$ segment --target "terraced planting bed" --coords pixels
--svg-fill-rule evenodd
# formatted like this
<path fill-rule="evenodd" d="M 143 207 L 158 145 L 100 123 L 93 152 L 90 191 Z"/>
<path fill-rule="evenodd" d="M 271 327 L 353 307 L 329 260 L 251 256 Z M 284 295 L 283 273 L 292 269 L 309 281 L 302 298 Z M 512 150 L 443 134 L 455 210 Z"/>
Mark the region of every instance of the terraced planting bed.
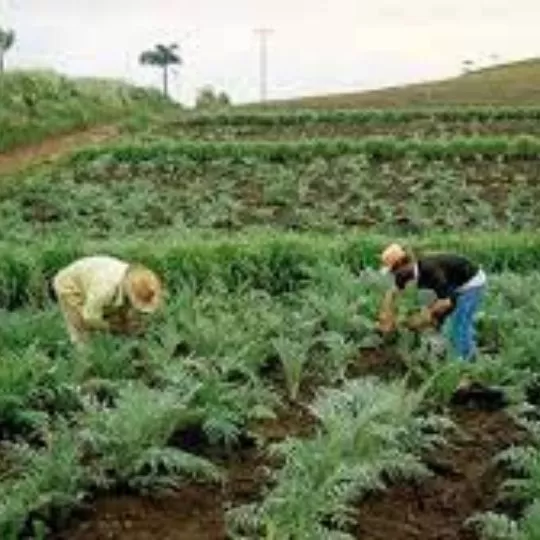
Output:
<path fill-rule="evenodd" d="M 432 138 L 449 138 L 457 136 L 509 136 L 525 135 L 538 136 L 540 132 L 538 120 L 540 110 L 534 107 L 491 108 L 487 107 L 437 109 L 369 110 L 285 110 L 273 109 L 254 111 L 206 114 L 202 113 L 189 114 L 144 126 L 148 134 L 206 141 L 241 140 L 302 140 L 316 138 L 360 138 L 370 136 L 390 136 Z M 134 129 L 141 129 L 141 124 L 135 121 L 130 124 Z"/>

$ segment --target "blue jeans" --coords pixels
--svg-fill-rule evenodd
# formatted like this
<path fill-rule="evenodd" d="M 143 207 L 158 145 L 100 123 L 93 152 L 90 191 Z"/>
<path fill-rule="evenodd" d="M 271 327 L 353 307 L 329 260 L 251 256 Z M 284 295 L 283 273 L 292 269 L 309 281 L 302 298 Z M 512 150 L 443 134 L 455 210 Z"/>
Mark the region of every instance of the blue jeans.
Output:
<path fill-rule="evenodd" d="M 473 288 L 462 293 L 458 296 L 456 306 L 445 325 L 445 330 L 453 349 L 454 354 L 458 356 L 461 360 L 470 361 L 476 352 L 476 347 L 474 319 L 484 293 L 485 285 Z"/>

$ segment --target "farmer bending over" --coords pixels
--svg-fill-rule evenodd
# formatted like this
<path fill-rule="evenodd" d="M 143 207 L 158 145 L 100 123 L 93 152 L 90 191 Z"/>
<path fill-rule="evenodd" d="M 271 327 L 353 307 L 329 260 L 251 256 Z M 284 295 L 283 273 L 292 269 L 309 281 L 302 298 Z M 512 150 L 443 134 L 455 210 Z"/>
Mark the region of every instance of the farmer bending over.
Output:
<path fill-rule="evenodd" d="M 110 256 L 92 256 L 79 259 L 57 273 L 52 281 L 71 341 L 77 345 L 81 345 L 87 341 L 89 332 L 102 330 L 115 333 L 130 334 L 139 332 L 141 328 L 140 314 L 150 314 L 157 310 L 161 303 L 162 289 L 161 282 L 154 272 L 140 265 L 134 265 Z"/>
<path fill-rule="evenodd" d="M 486 281 L 486 275 L 482 269 L 463 256 L 451 254 L 437 254 L 421 257 L 416 260 L 397 244 L 391 244 L 382 254 L 383 272 L 392 274 L 396 285 L 386 293 L 380 313 L 378 329 L 382 332 L 390 332 L 396 328 L 394 305 L 397 295 L 410 283 L 415 283 L 418 288 L 431 290 L 437 295 L 437 300 L 407 321 L 406 326 L 410 329 L 419 330 L 431 326 L 440 329 L 447 318 L 449 318 L 450 341 L 454 352 L 461 360 L 470 361 L 476 353 L 474 318 L 484 292 Z"/>

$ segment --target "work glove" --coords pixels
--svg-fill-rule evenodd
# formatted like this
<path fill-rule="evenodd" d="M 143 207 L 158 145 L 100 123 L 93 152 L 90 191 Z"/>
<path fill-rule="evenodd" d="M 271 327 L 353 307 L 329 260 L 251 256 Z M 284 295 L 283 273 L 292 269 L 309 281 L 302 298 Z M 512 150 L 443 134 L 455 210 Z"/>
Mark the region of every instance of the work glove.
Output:
<path fill-rule="evenodd" d="M 380 314 L 377 323 L 377 330 L 381 333 L 385 334 L 393 332 L 397 329 L 397 323 L 394 316 L 391 314 L 386 313 L 384 314 Z"/>
<path fill-rule="evenodd" d="M 436 320 L 429 309 L 423 309 L 423 310 L 415 314 L 408 318 L 405 322 L 405 327 L 410 330 L 417 331 L 421 331 L 434 326 L 436 322 Z"/>

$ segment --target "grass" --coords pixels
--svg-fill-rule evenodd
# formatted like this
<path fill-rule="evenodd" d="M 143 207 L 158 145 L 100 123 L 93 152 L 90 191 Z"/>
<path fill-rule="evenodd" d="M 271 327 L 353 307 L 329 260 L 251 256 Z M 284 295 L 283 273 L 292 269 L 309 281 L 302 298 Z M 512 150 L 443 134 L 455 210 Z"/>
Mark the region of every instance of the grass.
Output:
<path fill-rule="evenodd" d="M 135 87 L 123 82 L 103 79 L 73 79 L 48 71 L 9 71 L 0 78 L 0 92 L 2 103 L 0 111 L 0 153 L 19 146 L 38 142 L 48 137 L 86 128 L 99 124 L 105 124 L 128 118 L 133 115 L 146 115 L 172 108 L 171 104 L 165 101 L 157 91 Z"/>
<path fill-rule="evenodd" d="M 525 60 L 497 66 L 486 69 L 479 69 L 467 74 L 440 81 L 408 85 L 364 92 L 306 97 L 295 99 L 269 102 L 268 107 L 303 108 L 399 108 L 432 106 L 439 107 L 477 105 L 537 105 L 540 95 L 539 85 L 540 77 L 540 62 L 536 57 Z"/>

